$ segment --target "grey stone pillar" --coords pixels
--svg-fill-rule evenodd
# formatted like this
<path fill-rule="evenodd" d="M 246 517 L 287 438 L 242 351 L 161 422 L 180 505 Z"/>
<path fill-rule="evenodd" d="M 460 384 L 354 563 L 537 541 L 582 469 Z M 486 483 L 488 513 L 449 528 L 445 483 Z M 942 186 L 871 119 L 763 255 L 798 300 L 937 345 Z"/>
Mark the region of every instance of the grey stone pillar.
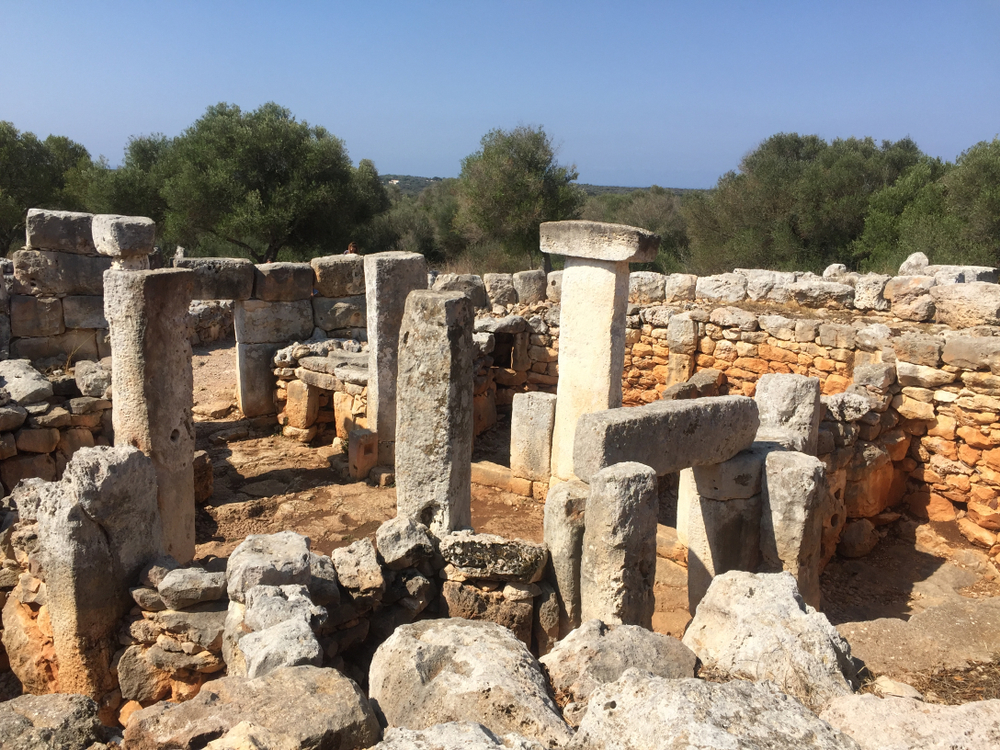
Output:
<path fill-rule="evenodd" d="M 411 291 L 427 289 L 427 263 L 421 254 L 400 252 L 384 252 L 364 256 L 364 264 L 367 316 L 367 332 L 370 357 L 367 402 L 367 428 L 377 433 L 379 444 L 379 464 L 393 465 L 396 422 L 396 389 L 399 334 L 406 298 Z"/>
<path fill-rule="evenodd" d="M 581 568 L 581 622 L 596 618 L 608 623 L 639 625 L 651 629 L 654 608 L 654 591 L 656 560 L 657 486 L 656 474 L 650 467 L 634 462 L 624 462 L 603 469 L 594 475 L 587 504 Z"/>
<path fill-rule="evenodd" d="M 457 529 L 471 527 L 471 463 L 473 432 L 473 333 L 474 311 L 471 301 L 461 292 L 411 291 L 406 300 L 399 339 L 398 380 L 396 384 L 395 468 L 398 515 L 408 517 L 427 525 L 438 537 Z"/>
<path fill-rule="evenodd" d="M 652 261 L 656 256 L 660 237 L 635 227 L 586 221 L 563 221 L 540 224 L 542 252 L 566 256 L 562 279 L 560 324 L 559 377 L 552 449 L 552 475 L 561 481 L 573 478 L 573 447 L 577 420 L 584 414 L 620 406 L 622 402 L 622 378 L 624 365 L 625 325 L 629 285 L 629 262 Z"/>
<path fill-rule="evenodd" d="M 560 483 L 549 490 L 544 507 L 544 541 L 549 550 L 549 563 L 546 576 L 557 590 L 559 606 L 559 639 L 581 624 L 581 609 L 580 576 L 587 499 L 590 493 L 590 486 L 577 480 Z"/>
<path fill-rule="evenodd" d="M 557 395 L 538 391 L 515 394 L 513 398 L 511 421 L 510 466 L 513 476 L 526 478 L 535 481 L 548 481 L 551 470 L 551 446 Z"/>
<path fill-rule="evenodd" d="M 819 579 L 824 508 L 826 497 L 825 464 L 817 458 L 798 452 L 775 451 L 767 454 L 763 484 L 763 505 L 761 525 L 761 547 L 764 571 L 769 572 L 789 571 L 796 579 L 800 593 L 807 604 L 819 609 L 821 602 Z"/>
<path fill-rule="evenodd" d="M 166 552 L 182 563 L 190 562 L 195 552 L 195 512 L 193 462 L 195 437 L 192 413 L 193 376 L 187 314 L 191 298 L 194 273 L 190 270 L 176 269 L 133 271 L 111 269 L 105 273 L 105 314 L 110 326 L 112 358 L 113 421 L 116 446 L 137 447 L 152 459 L 158 482 L 158 499 Z"/>

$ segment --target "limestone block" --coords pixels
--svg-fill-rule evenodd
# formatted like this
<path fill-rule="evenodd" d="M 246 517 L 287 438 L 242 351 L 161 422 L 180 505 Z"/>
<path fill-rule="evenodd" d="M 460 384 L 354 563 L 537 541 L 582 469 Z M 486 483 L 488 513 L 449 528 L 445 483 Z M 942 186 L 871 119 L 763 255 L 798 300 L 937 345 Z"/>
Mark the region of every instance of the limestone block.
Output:
<path fill-rule="evenodd" d="M 311 265 L 307 263 L 294 263 L 282 262 L 255 265 L 254 274 L 254 295 L 256 299 L 274 302 L 287 302 L 310 299 L 314 288 L 314 273 Z"/>
<path fill-rule="evenodd" d="M 973 370 L 989 369 L 1000 364 L 1000 339 L 989 337 L 949 336 L 946 341 L 942 354 L 942 358 L 945 363 L 962 369 Z"/>
<path fill-rule="evenodd" d="M 454 581 L 445 581 L 442 586 L 441 601 L 441 614 L 446 617 L 461 618 L 472 621 L 489 621 L 507 628 L 521 641 L 530 647 L 531 643 L 533 606 L 530 599 L 523 601 L 506 599 L 501 590 L 484 590 L 473 584 Z"/>
<path fill-rule="evenodd" d="M 20 405 L 28 405 L 44 401 L 53 396 L 53 387 L 50 381 L 33 367 L 27 359 L 11 359 L 0 361 L 0 387 L 4 388 L 12 401 Z M 13 429 L 9 425 L 2 429 Z"/>
<path fill-rule="evenodd" d="M 527 478 L 536 481 L 547 481 L 550 475 L 551 465 L 551 443 L 555 417 L 556 395 L 540 392 L 529 392 L 515 395 L 513 399 L 511 421 L 510 469 L 514 476 Z"/>
<path fill-rule="evenodd" d="M 249 535 L 230 555 L 226 570 L 228 596 L 231 600 L 242 603 L 246 602 L 246 595 L 254 586 L 263 585 L 269 586 L 308 585 L 310 581 L 311 563 L 308 539 L 292 531 L 285 531 L 274 534 L 266 535 Z"/>
<path fill-rule="evenodd" d="M 761 490 L 763 464 L 770 449 L 767 444 L 756 443 L 750 447 L 741 451 L 727 461 L 713 464 L 704 464 L 693 467 L 693 473 L 699 495 L 704 498 L 723 501 L 740 498 L 749 498 L 759 494 Z"/>
<path fill-rule="evenodd" d="M 543 270 L 529 270 L 513 273 L 513 283 L 517 296 L 519 304 L 524 305 L 534 304 L 546 300 L 547 278 Z"/>
<path fill-rule="evenodd" d="M 275 379 L 273 372 L 273 358 L 280 345 L 268 343 L 260 344 L 252 344 L 238 343 L 237 348 L 237 405 L 247 418 L 275 413 L 274 399 Z"/>
<path fill-rule="evenodd" d="M 741 301 L 746 298 L 747 280 L 745 276 L 733 273 L 726 273 L 713 276 L 698 277 L 696 288 L 696 298 L 729 304 Z"/>
<path fill-rule="evenodd" d="M 860 440 L 856 445 L 853 455 L 847 467 L 847 475 L 848 481 L 845 493 L 846 512 L 849 518 L 871 517 L 880 513 L 892 504 L 893 465 L 886 446 Z M 899 413 L 904 416 L 905 409 Z"/>
<path fill-rule="evenodd" d="M 699 491 L 687 495 L 686 532 L 689 612 L 695 613 L 714 577 L 732 570 L 755 571 L 760 561 L 762 506 L 761 494 L 718 500 L 705 497 Z"/>
<path fill-rule="evenodd" d="M 25 453 L 50 453 L 54 451 L 59 442 L 60 436 L 59 430 L 55 428 L 29 429 L 19 430 L 15 435 L 15 440 L 18 451 Z"/>
<path fill-rule="evenodd" d="M 797 280 L 799 274 L 792 272 L 781 272 L 762 269 L 748 269 L 736 268 L 734 272 L 747 277 L 747 298 L 755 301 L 767 298 L 777 302 L 786 301 L 785 287 Z"/>
<path fill-rule="evenodd" d="M 363 294 L 365 290 L 365 267 L 363 257 L 353 254 L 335 255 L 313 258 L 310 262 L 315 275 L 315 286 L 320 296 L 327 297 L 345 297 Z"/>
<path fill-rule="evenodd" d="M 563 271 L 551 271 L 547 276 L 547 281 L 546 298 L 552 303 L 557 304 L 561 301 L 562 279 Z"/>
<path fill-rule="evenodd" d="M 25 421 L 28 414 L 26 409 L 15 403 L 11 403 L 4 406 L 0 407 L 0 431 L 6 432 L 19 428 Z"/>
<path fill-rule="evenodd" d="M 376 434 L 367 429 L 357 428 L 349 432 L 348 452 L 349 456 L 348 464 L 351 477 L 357 480 L 363 480 L 378 463 L 378 439 Z"/>
<path fill-rule="evenodd" d="M 922 365 L 913 364 L 905 361 L 898 361 L 896 365 L 896 371 L 898 382 L 904 386 L 917 386 L 925 388 L 936 388 L 954 382 L 956 375 L 948 371 Z"/>
<path fill-rule="evenodd" d="M 925 271 L 929 265 L 929 259 L 923 252 L 917 252 L 912 254 L 899 266 L 898 276 L 908 276 L 917 275 Z"/>
<path fill-rule="evenodd" d="M 21 250 L 14 253 L 15 293 L 34 296 L 65 295 L 103 295 L 103 273 L 111 266 L 111 259 L 46 250 Z"/>
<path fill-rule="evenodd" d="M 365 295 L 353 296 L 355 297 L 338 298 L 312 297 L 313 322 L 315 326 L 327 331 L 345 328 L 365 327 L 367 314 Z"/>
<path fill-rule="evenodd" d="M 315 423 L 319 408 L 319 389 L 309 385 L 299 380 L 289 382 L 286 391 L 286 404 L 283 412 L 288 425 L 302 429 L 307 429 Z"/>
<path fill-rule="evenodd" d="M 683 313 L 671 316 L 667 326 L 667 345 L 671 354 L 693 355 L 697 352 L 698 338 L 698 323 L 692 319 L 690 313 Z"/>
<path fill-rule="evenodd" d="M 192 413 L 192 354 L 187 325 L 187 320 L 193 272 L 182 269 L 164 269 L 155 271 L 110 270 L 105 278 L 105 314 L 111 326 L 112 359 L 113 419 L 116 445 L 137 447 L 151 457 L 156 472 L 165 551 L 182 564 L 194 556 L 194 427 Z"/>
<path fill-rule="evenodd" d="M 589 486 L 577 480 L 558 483 L 548 491 L 544 508 L 544 541 L 549 550 L 550 562 L 547 577 L 557 590 L 559 602 L 559 633 L 562 638 L 581 623 L 580 567 L 582 558 L 586 503 L 590 492 Z"/>
<path fill-rule="evenodd" d="M 442 557 L 449 566 L 449 576 L 455 580 L 474 579 L 529 584 L 540 580 L 549 557 L 546 546 L 518 539 L 513 540 L 490 534 L 477 534 L 464 530 L 446 534 L 440 537 L 439 549 Z"/>
<path fill-rule="evenodd" d="M 876 274 L 866 274 L 859 277 L 854 286 L 855 290 L 854 307 L 859 310 L 870 310 L 889 311 L 891 302 L 882 295 L 886 285 L 892 278 L 892 276 Z"/>
<path fill-rule="evenodd" d="M 944 341 L 942 337 L 915 333 L 907 333 L 893 339 L 893 346 L 897 360 L 936 368 L 940 363 Z"/>
<path fill-rule="evenodd" d="M 54 336 L 16 338 L 11 344 L 10 353 L 12 357 L 34 361 L 52 358 L 67 359 L 74 361 L 81 359 L 98 359 L 100 355 L 94 329 L 73 329 Z"/>
<path fill-rule="evenodd" d="M 625 319 L 628 289 L 628 267 L 626 262 L 611 262 L 568 257 L 564 268 L 559 347 L 560 372 L 557 387 L 556 419 L 553 434 L 552 459 L 552 474 L 561 480 L 573 478 L 573 446 L 578 421 L 582 415 L 620 406 L 622 402 L 622 381 L 625 351 Z"/>
<path fill-rule="evenodd" d="M 737 328 L 741 331 L 751 332 L 758 330 L 758 323 L 757 316 L 754 314 L 736 307 L 722 306 L 712 310 L 709 316 L 709 322 L 715 325 L 725 328 Z"/>
<path fill-rule="evenodd" d="M 108 329 L 108 323 L 104 315 L 103 302 L 103 297 L 94 295 L 86 296 L 74 295 L 65 297 L 62 301 L 62 312 L 66 328 L 73 329 Z"/>
<path fill-rule="evenodd" d="M 252 297 L 255 269 L 251 260 L 244 258 L 178 258 L 174 259 L 174 267 L 194 270 L 194 280 L 192 292 L 192 298 L 196 300 L 245 300 Z"/>
<path fill-rule="evenodd" d="M 379 437 L 379 464 L 393 465 L 396 427 L 396 387 L 401 323 L 407 296 L 411 291 L 426 288 L 426 262 L 422 255 L 414 253 L 390 252 L 364 255 L 364 273 L 367 303 L 367 332 L 369 344 L 369 371 L 367 411 L 367 424 Z"/>
<path fill-rule="evenodd" d="M 483 275 L 483 279 L 489 302 L 493 305 L 498 305 L 505 306 L 517 303 L 517 293 L 514 287 L 512 274 L 498 273 L 488 273 Z"/>
<path fill-rule="evenodd" d="M 644 406 L 614 409 L 585 415 L 579 420 L 574 455 L 574 470 L 579 479 L 588 481 L 601 469 L 623 461 L 637 461 L 653 468 L 657 476 L 675 472 L 690 466 L 717 463 L 728 460 L 752 444 L 759 424 L 757 405 L 753 400 L 742 396 L 726 396 L 691 400 L 655 402 Z"/>
<path fill-rule="evenodd" d="M 93 217 L 92 226 L 93 241 L 97 252 L 101 255 L 123 260 L 144 258 L 153 252 L 156 228 L 154 220 L 146 217 L 98 214 Z M 148 268 L 148 263 L 144 266 Z"/>
<path fill-rule="evenodd" d="M 695 299 L 698 277 L 693 274 L 671 274 L 664 277 L 664 300 L 667 302 L 692 301 Z"/>
<path fill-rule="evenodd" d="M 401 327 L 398 372 L 395 458 L 398 514 L 408 516 L 426 525 L 437 535 L 469 526 L 471 522 L 471 464 L 473 429 L 473 350 L 472 335 L 474 312 L 470 299 L 461 293 L 418 290 L 408 295 Z"/>
<path fill-rule="evenodd" d="M 56 462 L 50 454 L 34 454 L 32 455 L 16 455 L 0 462 L 0 479 L 9 494 L 22 479 L 38 478 L 47 481 L 54 481 L 56 477 Z"/>
<path fill-rule="evenodd" d="M 608 262 L 653 262 L 660 246 L 660 237 L 644 229 L 616 224 L 578 220 L 554 222 L 543 222 L 540 226 L 540 244 L 542 252 L 576 258 L 583 258 Z"/>
<path fill-rule="evenodd" d="M 26 215 L 26 248 L 31 249 L 56 250 L 68 253 L 85 254 L 93 254 L 95 250 L 91 230 L 92 214 L 34 208 L 29 208 Z"/>
<path fill-rule="evenodd" d="M 466 295 L 477 309 L 487 307 L 488 299 L 483 279 L 475 274 L 438 274 L 431 288 L 435 291 L 456 291 Z"/>
<path fill-rule="evenodd" d="M 51 336 L 62 334 L 65 329 L 63 321 L 63 308 L 61 299 L 50 297 L 37 297 L 25 295 L 13 295 L 10 300 L 10 319 L 11 335 L 17 337 Z"/>
<path fill-rule="evenodd" d="M 822 415 L 819 379 L 800 375 L 769 374 L 760 376 L 754 398 L 759 409 L 760 425 L 766 430 L 778 427 L 795 437 L 795 449 L 815 456 L 817 447 L 819 425 Z"/>
<path fill-rule="evenodd" d="M 378 552 L 388 568 L 398 570 L 416 565 L 420 560 L 430 558 L 436 551 L 426 526 L 405 517 L 398 516 L 383 523 L 376 532 L 376 543 Z"/>
<path fill-rule="evenodd" d="M 894 364 L 884 363 L 886 364 L 876 363 L 875 364 L 855 365 L 853 373 L 854 384 L 868 388 L 880 393 L 885 393 L 896 380 L 896 368 Z"/>
<path fill-rule="evenodd" d="M 656 563 L 657 489 L 656 473 L 648 466 L 633 461 L 613 465 L 594 474 L 587 503 L 581 567 L 581 620 L 599 619 L 606 623 L 638 625 L 651 629 L 654 602 L 653 591 Z"/>
<path fill-rule="evenodd" d="M 284 344 L 290 341 L 307 339 L 311 335 L 313 328 L 313 308 L 308 298 L 295 301 L 267 301 L 256 299 L 243 300 L 235 303 L 234 322 L 237 342 L 243 344 L 277 343 Z"/>
<path fill-rule="evenodd" d="M 964 328 L 982 325 L 1000 325 L 1000 284 L 977 282 L 933 286 L 929 292 L 935 303 L 937 322 L 946 324 L 954 328 Z"/>
<path fill-rule="evenodd" d="M 630 272 L 629 281 L 629 301 L 638 304 L 647 304 L 664 302 L 664 278 L 663 274 L 649 271 Z"/>
<path fill-rule="evenodd" d="M 811 455 L 790 451 L 775 451 L 768 454 L 766 460 L 760 538 L 764 564 L 773 572 L 784 570 L 790 572 L 795 577 L 799 591 L 806 603 L 815 608 L 820 606 L 819 569 L 823 524 L 822 510 L 826 491 L 825 464 Z"/>
<path fill-rule="evenodd" d="M 849 285 L 830 281 L 810 280 L 799 280 L 785 287 L 788 293 L 790 300 L 804 307 L 835 307 L 848 308 L 852 306 L 855 293 L 854 288 Z"/>
<path fill-rule="evenodd" d="M 929 265 L 923 271 L 928 275 L 933 276 L 938 280 L 938 284 L 961 284 L 979 282 L 998 284 L 998 271 L 997 267 L 966 265 Z"/>

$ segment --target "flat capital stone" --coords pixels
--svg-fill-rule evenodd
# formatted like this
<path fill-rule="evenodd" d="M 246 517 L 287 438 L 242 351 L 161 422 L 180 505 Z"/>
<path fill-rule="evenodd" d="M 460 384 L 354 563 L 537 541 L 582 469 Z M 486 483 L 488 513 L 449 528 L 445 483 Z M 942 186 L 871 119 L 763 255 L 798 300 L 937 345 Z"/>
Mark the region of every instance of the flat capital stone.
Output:
<path fill-rule="evenodd" d="M 540 226 L 540 246 L 543 253 L 616 262 L 652 262 L 656 257 L 660 243 L 660 236 L 640 228 L 617 224 L 579 220 L 567 220 L 555 222 L 543 222 Z"/>

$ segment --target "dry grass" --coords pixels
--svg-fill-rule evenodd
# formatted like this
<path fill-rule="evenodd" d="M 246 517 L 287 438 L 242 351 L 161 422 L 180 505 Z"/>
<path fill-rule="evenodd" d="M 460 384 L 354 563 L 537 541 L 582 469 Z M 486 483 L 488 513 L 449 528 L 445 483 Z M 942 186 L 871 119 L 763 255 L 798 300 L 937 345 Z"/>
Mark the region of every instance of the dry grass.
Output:
<path fill-rule="evenodd" d="M 923 694 L 926 702 L 950 705 L 956 705 L 983 700 L 1000 699 L 1000 655 L 996 655 L 992 662 L 974 664 L 964 669 L 945 669 L 930 673 L 919 673 L 907 675 L 906 681 Z"/>

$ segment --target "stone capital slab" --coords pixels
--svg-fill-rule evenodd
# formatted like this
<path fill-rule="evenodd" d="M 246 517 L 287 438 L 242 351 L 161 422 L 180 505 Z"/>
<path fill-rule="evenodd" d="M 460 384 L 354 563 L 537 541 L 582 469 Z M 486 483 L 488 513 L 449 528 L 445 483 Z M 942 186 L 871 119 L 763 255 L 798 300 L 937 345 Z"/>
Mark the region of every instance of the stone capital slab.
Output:
<path fill-rule="evenodd" d="M 617 224 L 579 220 L 554 221 L 540 224 L 540 246 L 543 253 L 616 262 L 651 262 L 655 259 L 660 243 L 660 236 L 640 228 Z"/>

